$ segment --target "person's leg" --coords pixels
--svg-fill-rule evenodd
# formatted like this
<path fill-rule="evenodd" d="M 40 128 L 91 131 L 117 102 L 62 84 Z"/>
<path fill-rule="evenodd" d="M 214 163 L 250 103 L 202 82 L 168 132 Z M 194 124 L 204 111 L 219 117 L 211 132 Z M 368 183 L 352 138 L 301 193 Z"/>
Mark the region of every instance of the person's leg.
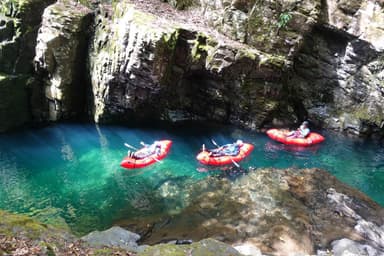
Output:
<path fill-rule="evenodd" d="M 287 133 L 286 136 L 286 137 L 290 137 L 294 135 L 295 133 L 295 131 L 291 131 Z"/>

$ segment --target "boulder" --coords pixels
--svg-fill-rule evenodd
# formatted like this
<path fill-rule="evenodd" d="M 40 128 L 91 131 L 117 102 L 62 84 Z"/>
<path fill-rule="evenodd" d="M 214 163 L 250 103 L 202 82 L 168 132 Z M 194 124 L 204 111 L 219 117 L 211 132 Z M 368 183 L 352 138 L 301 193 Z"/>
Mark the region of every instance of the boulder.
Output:
<path fill-rule="evenodd" d="M 81 238 L 81 240 L 85 241 L 94 248 L 112 247 L 116 248 L 121 248 L 132 252 L 136 252 L 145 248 L 142 246 L 138 246 L 137 242 L 140 238 L 139 235 L 124 229 L 116 226 L 104 231 L 94 231 Z"/>

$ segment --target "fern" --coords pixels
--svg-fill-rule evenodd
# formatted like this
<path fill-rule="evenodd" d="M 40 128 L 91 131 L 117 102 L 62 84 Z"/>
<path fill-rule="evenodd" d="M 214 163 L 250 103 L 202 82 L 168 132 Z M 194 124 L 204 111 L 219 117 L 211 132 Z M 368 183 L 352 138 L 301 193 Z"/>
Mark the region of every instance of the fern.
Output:
<path fill-rule="evenodd" d="M 290 20 L 291 20 L 292 16 L 289 12 L 285 12 L 281 13 L 278 19 L 277 25 L 278 29 L 285 28 Z"/>

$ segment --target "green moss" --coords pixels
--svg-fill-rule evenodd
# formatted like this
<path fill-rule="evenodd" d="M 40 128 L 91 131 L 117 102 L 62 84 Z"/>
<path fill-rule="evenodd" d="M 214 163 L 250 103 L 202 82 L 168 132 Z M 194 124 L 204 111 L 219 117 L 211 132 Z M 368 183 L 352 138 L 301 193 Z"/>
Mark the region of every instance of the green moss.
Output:
<path fill-rule="evenodd" d="M 280 69 L 284 69 L 287 65 L 287 59 L 283 56 L 279 55 L 275 55 L 265 54 L 260 57 L 259 67 L 264 67 L 262 66 L 270 67 L 274 67 Z"/>
<path fill-rule="evenodd" d="M 14 10 L 15 10 L 19 9 L 17 7 L 18 1 L 12 0 L 2 0 L 0 3 L 0 12 L 5 14 L 7 16 L 13 16 L 14 12 Z"/>
<path fill-rule="evenodd" d="M 176 47 L 177 42 L 179 37 L 179 30 L 175 30 L 173 33 L 165 34 L 162 35 L 161 40 L 162 41 L 164 42 L 164 46 L 169 50 L 173 51 Z"/>
<path fill-rule="evenodd" d="M 246 48 L 244 48 L 239 50 L 236 56 L 236 60 L 237 59 L 247 58 L 252 60 L 255 61 L 259 59 L 260 53 L 258 50 L 254 49 Z"/>
<path fill-rule="evenodd" d="M 247 43 L 260 49 L 264 51 L 270 51 L 273 47 L 272 41 L 273 41 L 271 37 L 276 35 L 277 27 L 272 25 L 271 21 L 265 22 L 265 18 L 262 14 L 261 10 L 254 10 L 251 14 L 248 20 L 247 37 Z"/>
<path fill-rule="evenodd" d="M 205 240 L 187 245 L 162 244 L 160 244 L 146 248 L 144 251 L 138 254 L 140 256 L 153 256 L 158 255 L 181 256 L 189 255 L 202 256 L 213 256 L 217 255 L 226 256 L 238 256 L 242 255 L 228 245 L 213 239 L 205 239 Z"/>
<path fill-rule="evenodd" d="M 10 236 L 17 232 L 23 233 L 23 234 L 32 239 L 35 239 L 41 236 L 42 233 L 47 230 L 47 226 L 32 219 L 26 216 L 13 214 L 0 210 L 0 233 Z"/>
<path fill-rule="evenodd" d="M 179 37 L 180 32 L 177 28 L 173 32 L 169 33 L 164 33 L 161 37 L 157 42 L 156 45 L 154 65 L 155 72 L 160 76 L 160 84 L 167 84 L 171 82 L 172 78 L 172 67 L 174 63 L 175 51 Z"/>
<path fill-rule="evenodd" d="M 152 247 L 148 248 L 143 252 L 138 255 L 143 256 L 149 256 L 160 255 L 179 256 L 183 256 L 187 255 L 188 251 L 184 249 L 186 247 L 184 246 L 177 246 L 169 244 L 165 244 L 163 245 L 157 245 L 156 247 Z"/>
<path fill-rule="evenodd" d="M 196 38 L 193 42 L 193 46 L 191 52 L 192 60 L 195 62 L 199 62 L 197 61 L 201 60 L 202 56 L 206 56 L 211 52 L 214 47 L 212 46 L 216 44 L 214 40 L 211 38 L 201 33 L 197 33 Z"/>
<path fill-rule="evenodd" d="M 367 107 L 363 106 L 359 106 L 352 112 L 352 116 L 357 119 L 380 126 L 383 120 L 384 120 L 383 109 L 381 109 L 381 106 L 376 106 L 377 110 L 376 113 L 372 113 Z"/>
<path fill-rule="evenodd" d="M 106 248 L 101 248 L 103 249 L 98 249 L 94 250 L 93 255 L 98 256 L 104 256 L 115 255 L 116 251 L 117 251 L 116 249 Z"/>

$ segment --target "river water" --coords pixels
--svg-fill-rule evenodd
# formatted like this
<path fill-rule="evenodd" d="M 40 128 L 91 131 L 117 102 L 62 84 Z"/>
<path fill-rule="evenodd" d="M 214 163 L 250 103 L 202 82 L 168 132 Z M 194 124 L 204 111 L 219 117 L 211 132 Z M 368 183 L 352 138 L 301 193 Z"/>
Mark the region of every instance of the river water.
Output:
<path fill-rule="evenodd" d="M 192 182 L 214 175 L 227 175 L 234 180 L 238 174 L 246 175 L 246 171 L 227 171 L 203 167 L 195 158 L 203 143 L 208 148 L 212 147 L 211 138 L 219 144 L 230 143 L 237 139 L 254 144 L 255 148 L 248 158 L 240 162 L 242 170 L 246 170 L 250 167 L 273 167 L 277 168 L 300 167 L 318 167 L 326 169 L 344 182 L 362 191 L 384 207 L 384 146 L 371 141 L 355 140 L 331 133 L 320 132 L 327 138 L 322 144 L 306 148 L 286 146 L 271 140 L 263 133 L 257 133 L 230 127 L 211 127 L 196 125 L 151 128 L 114 126 L 100 126 L 89 124 L 59 124 L 39 129 L 32 129 L 0 135 L 0 208 L 17 213 L 23 213 L 48 223 L 67 225 L 77 234 L 84 234 L 94 230 L 108 228 L 119 219 L 152 215 L 161 212 L 172 212 L 183 207 L 183 195 L 169 188 L 167 193 L 173 193 L 180 198 L 180 202 L 167 200 L 159 191 L 164 194 L 164 185 L 169 181 L 176 182 Z M 129 170 L 120 167 L 120 162 L 128 153 L 124 143 L 139 147 L 141 141 L 148 143 L 160 139 L 171 139 L 173 143 L 170 153 L 163 161 L 141 169 Z"/>

